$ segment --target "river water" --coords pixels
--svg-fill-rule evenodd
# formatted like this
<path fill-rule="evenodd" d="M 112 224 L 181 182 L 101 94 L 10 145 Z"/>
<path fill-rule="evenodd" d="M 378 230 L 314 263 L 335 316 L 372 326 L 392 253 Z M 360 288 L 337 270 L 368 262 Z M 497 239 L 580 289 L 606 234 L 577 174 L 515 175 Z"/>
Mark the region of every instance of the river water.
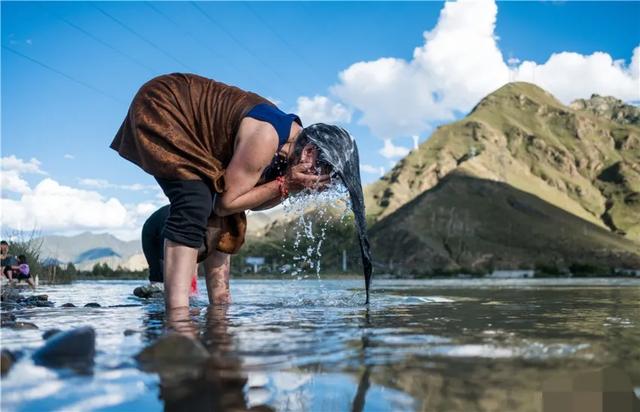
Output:
<path fill-rule="evenodd" d="M 368 309 L 364 305 L 363 280 L 328 280 L 322 281 L 232 280 L 233 304 L 228 307 L 206 307 L 206 293 L 202 284 L 189 319 L 177 326 L 165 319 L 162 301 L 145 302 L 130 295 L 139 282 L 127 281 L 76 282 L 71 285 L 43 286 L 37 291 L 56 303 L 56 308 L 36 308 L 14 312 L 20 321 L 34 322 L 40 330 L 2 330 L 2 347 L 25 353 L 1 383 L 1 411 L 100 411 L 213 410 L 220 405 L 232 405 L 236 410 L 383 411 L 542 411 L 547 394 L 576 382 L 593 381 L 605 386 L 613 379 L 616 389 L 640 400 L 640 279 L 467 280 L 375 281 Z M 132 357 L 164 333 L 166 327 L 192 331 L 213 355 L 205 377 L 182 381 L 142 371 Z M 42 331 L 51 328 L 67 329 L 88 324 L 97 330 L 97 356 L 90 370 L 50 369 L 34 365 L 28 355 L 43 344 Z M 66 301 L 80 306 L 90 302 L 99 302 L 103 308 L 59 308 Z"/>

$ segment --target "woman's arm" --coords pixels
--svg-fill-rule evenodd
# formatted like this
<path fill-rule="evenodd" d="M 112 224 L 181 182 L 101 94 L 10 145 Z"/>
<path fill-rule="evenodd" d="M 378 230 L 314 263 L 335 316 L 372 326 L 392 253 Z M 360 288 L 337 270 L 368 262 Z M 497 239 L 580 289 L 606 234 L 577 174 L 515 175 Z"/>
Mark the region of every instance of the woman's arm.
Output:
<path fill-rule="evenodd" d="M 277 135 L 272 126 L 263 127 L 258 126 L 244 130 L 242 124 L 234 154 L 225 172 L 225 191 L 216 199 L 215 211 L 218 216 L 225 216 L 251 209 L 256 208 L 281 196 L 281 183 L 274 181 L 256 186 L 264 169 L 270 162 L 277 149 L 278 140 Z M 329 180 L 329 175 L 318 176 L 310 173 L 311 163 L 301 163 L 292 167 L 286 178 L 286 183 L 288 191 L 295 191 L 303 188 L 316 186 L 320 188 L 327 184 Z"/>

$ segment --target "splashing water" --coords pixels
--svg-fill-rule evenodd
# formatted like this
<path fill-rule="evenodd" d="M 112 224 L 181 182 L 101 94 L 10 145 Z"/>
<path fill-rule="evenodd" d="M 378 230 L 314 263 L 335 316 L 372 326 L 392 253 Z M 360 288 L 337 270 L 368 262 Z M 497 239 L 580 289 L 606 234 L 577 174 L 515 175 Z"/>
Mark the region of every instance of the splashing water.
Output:
<path fill-rule="evenodd" d="M 332 185 L 322 192 L 307 190 L 287 199 L 283 204 L 286 219 L 293 221 L 293 227 L 288 230 L 293 230 L 293 247 L 294 253 L 292 266 L 286 265 L 281 268 L 282 272 L 290 272 L 291 276 L 300 280 L 309 278 L 305 272 L 309 269 L 315 272 L 316 278 L 320 280 L 321 263 L 323 242 L 326 238 L 326 231 L 330 224 L 343 224 L 351 207 L 348 191 L 337 179 Z"/>

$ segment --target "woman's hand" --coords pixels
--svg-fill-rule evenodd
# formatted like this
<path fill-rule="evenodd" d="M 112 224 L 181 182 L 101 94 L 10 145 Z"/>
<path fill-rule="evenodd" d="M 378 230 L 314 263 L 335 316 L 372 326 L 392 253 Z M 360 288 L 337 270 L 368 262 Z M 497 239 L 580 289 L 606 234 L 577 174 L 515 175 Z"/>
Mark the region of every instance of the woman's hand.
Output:
<path fill-rule="evenodd" d="M 330 176 L 327 174 L 322 175 L 316 174 L 312 167 L 312 163 L 298 163 L 289 169 L 285 179 L 288 191 L 294 193 L 306 189 L 310 189 L 320 191 L 326 188 L 330 182 Z"/>

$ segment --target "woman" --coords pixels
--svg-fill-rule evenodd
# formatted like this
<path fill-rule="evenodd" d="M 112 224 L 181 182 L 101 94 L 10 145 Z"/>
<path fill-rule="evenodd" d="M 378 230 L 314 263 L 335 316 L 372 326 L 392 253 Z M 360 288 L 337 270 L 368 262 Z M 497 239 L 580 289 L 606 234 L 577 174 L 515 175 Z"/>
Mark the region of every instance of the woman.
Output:
<path fill-rule="evenodd" d="M 210 303 L 217 303 L 213 297 L 227 295 L 230 254 L 237 252 L 244 241 L 246 222 L 244 211 L 265 209 L 277 205 L 290 193 L 307 188 L 322 190 L 329 182 L 328 170 L 319 171 L 318 150 L 308 139 L 307 134 L 316 130 L 314 125 L 304 129 L 298 116 L 283 113 L 267 100 L 253 93 L 196 75 L 175 73 L 155 78 L 143 85 L 134 98 L 127 116 L 110 147 L 155 177 L 170 202 L 170 211 L 164 227 L 165 248 L 164 253 L 165 295 L 167 309 L 187 306 L 191 276 L 195 272 L 198 261 L 204 261 Z M 334 126 L 322 125 L 323 134 L 344 131 Z"/>

